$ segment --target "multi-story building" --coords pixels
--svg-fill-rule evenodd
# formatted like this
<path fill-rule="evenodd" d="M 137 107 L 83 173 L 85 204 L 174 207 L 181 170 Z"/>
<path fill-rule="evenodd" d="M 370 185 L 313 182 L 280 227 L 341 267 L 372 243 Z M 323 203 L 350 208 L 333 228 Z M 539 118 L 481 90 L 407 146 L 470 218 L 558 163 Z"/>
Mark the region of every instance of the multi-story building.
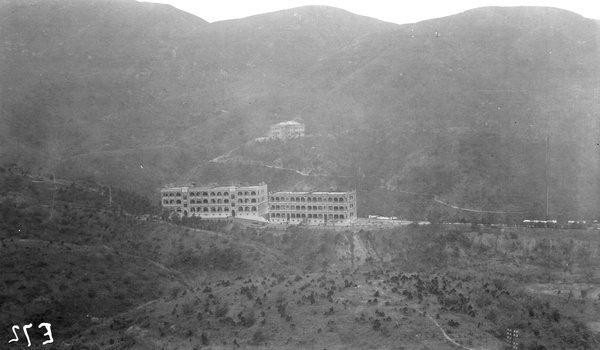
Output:
<path fill-rule="evenodd" d="M 352 221 L 357 218 L 356 195 L 356 190 L 344 192 L 274 192 L 269 194 L 269 220 L 274 223 L 296 224 L 303 223 L 315 225 L 331 223 Z"/>
<path fill-rule="evenodd" d="M 305 125 L 294 121 L 286 121 L 288 122 L 283 122 L 276 124 L 270 126 L 268 137 L 271 138 L 283 139 L 299 137 L 303 137 L 305 133 Z"/>
<path fill-rule="evenodd" d="M 184 216 L 198 216 L 204 218 L 222 218 L 233 217 L 246 218 L 256 220 L 266 220 L 268 217 L 268 192 L 267 185 L 263 183 L 258 185 L 243 186 L 239 185 L 217 185 L 197 186 L 193 184 L 189 185 L 176 186 L 172 186 L 161 189 L 161 200 L 162 206 L 180 214 Z"/>

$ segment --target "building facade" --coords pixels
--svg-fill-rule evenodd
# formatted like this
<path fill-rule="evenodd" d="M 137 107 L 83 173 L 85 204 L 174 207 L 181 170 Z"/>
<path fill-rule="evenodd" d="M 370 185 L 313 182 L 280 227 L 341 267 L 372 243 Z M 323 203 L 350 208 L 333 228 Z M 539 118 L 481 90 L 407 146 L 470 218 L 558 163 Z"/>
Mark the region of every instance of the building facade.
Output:
<path fill-rule="evenodd" d="M 271 125 L 268 135 L 269 138 L 279 139 L 283 139 L 299 137 L 303 137 L 305 134 L 305 125 L 294 121 L 288 121 L 286 122 L 282 122 L 277 124 Z"/>
<path fill-rule="evenodd" d="M 176 186 L 172 186 L 161 189 L 161 203 L 163 207 L 178 213 L 183 216 L 196 216 L 204 218 L 225 218 L 232 217 L 245 218 L 255 220 L 267 220 L 269 211 L 268 204 L 268 189 L 265 183 L 257 185 L 244 186 L 238 185 L 218 185 L 198 186 L 192 185 Z"/>
<path fill-rule="evenodd" d="M 295 224 L 304 223 L 313 225 L 352 221 L 357 219 L 356 190 L 344 192 L 273 192 L 269 194 L 269 221 L 274 223 L 287 224 Z"/>

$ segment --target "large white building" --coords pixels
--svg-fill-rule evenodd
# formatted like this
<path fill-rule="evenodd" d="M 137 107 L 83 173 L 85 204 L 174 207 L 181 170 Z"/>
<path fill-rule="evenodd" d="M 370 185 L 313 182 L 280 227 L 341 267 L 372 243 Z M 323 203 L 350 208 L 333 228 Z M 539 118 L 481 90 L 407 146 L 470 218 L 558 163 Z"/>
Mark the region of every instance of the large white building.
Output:
<path fill-rule="evenodd" d="M 268 192 L 267 185 L 263 183 L 262 184 L 245 186 L 239 185 L 214 185 L 198 186 L 192 185 L 176 186 L 172 186 L 161 189 L 161 203 L 163 207 L 184 216 L 196 216 L 204 218 L 223 218 L 232 217 L 245 218 L 255 220 L 266 220 L 268 217 Z"/>
<path fill-rule="evenodd" d="M 161 189 L 161 203 L 163 207 L 183 216 L 195 216 L 205 218 L 229 218 L 233 217 L 272 222 L 278 224 L 305 224 L 309 225 L 345 223 L 357 220 L 356 191 L 283 191 L 268 193 L 267 184 L 262 183 L 258 185 L 207 185 L 203 186 L 187 185 L 171 186 Z"/>
<path fill-rule="evenodd" d="M 357 219 L 356 192 L 354 189 L 353 191 L 341 192 L 273 192 L 269 194 L 269 201 L 270 221 L 274 223 L 289 224 L 295 224 L 304 223 L 311 225 L 353 221 Z"/>
<path fill-rule="evenodd" d="M 272 125 L 271 124 L 268 136 L 269 138 L 282 139 L 301 137 L 305 136 L 305 125 L 294 121 L 287 121 Z"/>

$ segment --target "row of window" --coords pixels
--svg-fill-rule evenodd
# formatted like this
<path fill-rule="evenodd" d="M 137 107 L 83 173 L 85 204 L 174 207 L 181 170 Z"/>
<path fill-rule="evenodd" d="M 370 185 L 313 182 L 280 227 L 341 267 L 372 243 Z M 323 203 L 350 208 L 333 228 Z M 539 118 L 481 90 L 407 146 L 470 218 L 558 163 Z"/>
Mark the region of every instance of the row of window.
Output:
<path fill-rule="evenodd" d="M 189 208 L 190 212 L 229 212 L 231 208 L 227 207 L 208 207 L 198 208 L 193 207 Z M 256 212 L 258 211 L 257 207 L 253 206 L 254 207 L 245 206 L 247 207 L 239 207 L 238 210 L 240 212 Z M 172 210 L 177 210 L 175 211 L 180 212 L 182 211 L 180 207 L 176 207 L 178 208 L 172 208 Z"/>
<path fill-rule="evenodd" d="M 225 191 L 226 192 L 188 192 L 190 197 L 199 196 L 203 196 L 208 197 L 209 195 L 212 196 L 229 196 L 229 192 Z M 239 196 L 256 196 L 258 192 L 254 191 L 240 191 L 236 193 Z M 163 196 L 166 197 L 180 196 L 183 194 L 180 192 L 163 192 Z M 231 194 L 234 195 L 234 193 Z"/>
<path fill-rule="evenodd" d="M 347 210 L 347 206 L 302 206 L 296 205 L 298 206 L 290 205 L 271 205 L 270 208 L 272 210 L 297 210 L 320 211 L 324 210 L 335 211 L 343 211 Z"/>
<path fill-rule="evenodd" d="M 230 211 L 229 207 L 212 207 L 208 208 L 208 207 L 199 208 L 191 207 L 190 210 L 192 212 L 228 212 Z M 248 207 L 238 207 L 237 211 L 242 212 L 256 212 L 258 211 L 257 207 L 254 206 L 250 207 L 246 206 Z"/>
<path fill-rule="evenodd" d="M 326 197 L 328 198 L 317 197 L 271 197 L 271 202 L 285 201 L 306 202 L 344 202 L 344 198 L 342 197 Z M 351 195 L 350 200 L 354 199 Z"/>
<path fill-rule="evenodd" d="M 313 219 L 324 219 L 325 217 L 329 219 L 346 219 L 346 216 L 343 214 L 297 214 L 291 213 L 293 214 L 289 214 L 289 219 L 306 219 L 304 218 Z M 280 218 L 287 219 L 288 217 L 286 213 L 271 213 L 270 216 L 272 218 Z"/>
<path fill-rule="evenodd" d="M 198 199 L 197 201 L 193 199 L 192 199 L 188 202 L 191 204 L 222 204 L 222 203 L 226 204 L 230 203 L 228 199 L 211 199 L 210 201 L 207 199 L 202 200 Z M 241 199 L 242 198 L 238 199 L 238 203 L 242 204 L 245 203 L 257 203 L 257 202 L 256 198 L 248 199 L 249 198 Z M 165 204 L 180 204 L 183 202 L 179 199 L 175 200 L 171 199 L 171 200 L 166 199 L 162 201 Z"/>

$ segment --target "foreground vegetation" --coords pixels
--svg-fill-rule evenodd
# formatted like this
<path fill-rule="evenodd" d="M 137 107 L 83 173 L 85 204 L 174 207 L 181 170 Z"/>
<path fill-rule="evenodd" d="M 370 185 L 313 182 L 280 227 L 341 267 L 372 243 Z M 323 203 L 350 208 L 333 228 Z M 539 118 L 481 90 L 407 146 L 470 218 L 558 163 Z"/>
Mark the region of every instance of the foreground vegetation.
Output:
<path fill-rule="evenodd" d="M 55 343 L 44 348 L 70 349 L 287 348 L 372 348 L 439 349 L 461 346 L 480 349 L 501 349 L 507 328 L 520 330 L 519 349 L 596 349 L 600 342 L 589 326 L 599 315 L 599 238 L 596 232 L 521 228 L 495 228 L 480 226 L 409 226 L 377 231 L 329 231 L 290 227 L 286 230 L 191 218 L 158 220 L 155 215 L 131 214 L 136 208 L 144 208 L 142 198 L 117 205 L 113 190 L 113 203 L 96 184 L 35 180 L 23 174 L 5 174 L 0 177 L 3 185 L 0 212 L 1 265 L 0 326 L 9 338 L 12 324 L 51 322 Z M 40 331 L 32 335 L 33 349 L 44 340 Z M 12 348 L 28 347 L 23 341 Z M 157 213 L 148 203 L 148 214 Z"/>

